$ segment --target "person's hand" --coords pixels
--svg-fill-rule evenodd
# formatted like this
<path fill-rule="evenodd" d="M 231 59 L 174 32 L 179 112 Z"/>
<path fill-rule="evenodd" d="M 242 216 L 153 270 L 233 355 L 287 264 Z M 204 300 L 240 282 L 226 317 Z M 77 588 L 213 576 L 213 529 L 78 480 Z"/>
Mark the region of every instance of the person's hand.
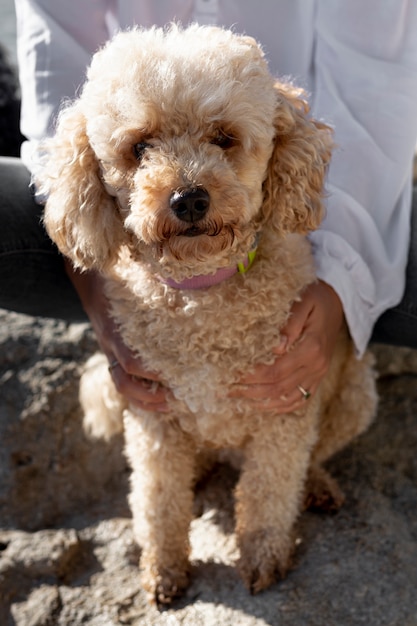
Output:
<path fill-rule="evenodd" d="M 283 341 L 279 347 L 275 349 L 276 359 L 271 365 L 258 365 L 252 373 L 244 376 L 229 395 L 233 397 L 244 397 L 254 402 L 254 408 L 270 409 L 282 414 L 299 409 L 316 391 L 328 368 L 344 318 L 342 305 L 335 291 L 324 282 L 318 281 L 307 288 L 303 294 L 301 301 L 294 303 L 289 320 L 282 332 Z"/>
<path fill-rule="evenodd" d="M 96 272 L 87 272 L 81 273 L 73 269 L 69 261 L 66 261 L 66 270 L 81 300 L 83 306 L 91 322 L 101 349 L 109 360 L 109 369 L 118 392 L 122 394 L 129 402 L 145 410 L 164 412 L 168 411 L 166 400 L 168 391 L 159 381 L 158 375 L 145 369 L 140 359 L 129 350 L 124 344 L 113 320 L 109 314 L 109 304 L 104 294 L 102 277 Z"/>

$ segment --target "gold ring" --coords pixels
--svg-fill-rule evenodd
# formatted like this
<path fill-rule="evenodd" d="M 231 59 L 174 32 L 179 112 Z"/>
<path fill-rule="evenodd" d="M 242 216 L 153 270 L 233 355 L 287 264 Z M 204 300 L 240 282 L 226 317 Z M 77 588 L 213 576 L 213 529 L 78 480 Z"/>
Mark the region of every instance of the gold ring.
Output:
<path fill-rule="evenodd" d="M 301 385 L 297 385 L 297 389 L 300 391 L 303 396 L 304 400 L 308 400 L 310 398 L 311 394 L 308 390 L 304 389 Z"/>
<path fill-rule="evenodd" d="M 114 369 L 119 365 L 119 362 L 117 360 L 113 360 L 108 366 L 108 371 L 110 372 Z"/>

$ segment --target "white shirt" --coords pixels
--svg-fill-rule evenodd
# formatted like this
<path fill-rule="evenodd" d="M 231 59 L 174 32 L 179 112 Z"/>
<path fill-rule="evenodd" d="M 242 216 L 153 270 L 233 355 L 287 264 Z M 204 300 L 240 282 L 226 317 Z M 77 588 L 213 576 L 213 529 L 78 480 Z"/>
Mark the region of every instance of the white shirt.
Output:
<path fill-rule="evenodd" d="M 185 24 L 191 21 L 219 24 L 253 36 L 262 43 L 272 70 L 277 76 L 288 76 L 309 91 L 313 114 L 334 126 L 337 146 L 328 175 L 327 215 L 320 229 L 310 235 L 314 249 L 318 276 L 333 287 L 341 299 L 348 324 L 359 355 L 366 348 L 374 323 L 383 311 L 399 303 L 404 287 L 409 235 L 412 157 L 417 137 L 417 2 L 412 0 L 231 0 L 34 0 L 16 0 L 18 48 L 22 94 L 22 131 L 29 140 L 22 148 L 22 159 L 32 168 L 31 155 L 39 139 L 50 133 L 62 98 L 72 98 L 85 77 L 85 70 L 94 51 L 117 30 L 137 24 L 144 26 L 161 25 L 175 19 Z"/>

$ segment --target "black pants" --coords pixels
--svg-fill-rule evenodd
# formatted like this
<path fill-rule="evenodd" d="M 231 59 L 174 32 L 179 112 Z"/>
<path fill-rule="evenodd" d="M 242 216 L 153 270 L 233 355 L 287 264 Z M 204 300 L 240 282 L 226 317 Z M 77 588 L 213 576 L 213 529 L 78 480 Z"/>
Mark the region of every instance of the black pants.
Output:
<path fill-rule="evenodd" d="M 49 238 L 42 224 L 43 207 L 35 203 L 29 190 L 30 174 L 20 159 L 3 157 L 0 160 L 0 307 L 29 315 L 64 319 L 71 322 L 88 320 L 83 310 L 78 296 L 65 272 L 63 260 L 56 247 Z"/>
<path fill-rule="evenodd" d="M 0 158 L 0 307 L 29 315 L 58 318 L 73 322 L 87 320 L 78 297 L 65 271 L 62 258 L 42 226 L 42 208 L 33 201 L 29 188 L 29 173 L 20 160 L 11 158 Z M 376 323 L 372 340 L 389 344 L 417 348 L 417 187 L 413 195 L 412 228 L 410 251 L 406 280 L 406 288 L 403 299 L 398 306 L 385 312 Z"/>

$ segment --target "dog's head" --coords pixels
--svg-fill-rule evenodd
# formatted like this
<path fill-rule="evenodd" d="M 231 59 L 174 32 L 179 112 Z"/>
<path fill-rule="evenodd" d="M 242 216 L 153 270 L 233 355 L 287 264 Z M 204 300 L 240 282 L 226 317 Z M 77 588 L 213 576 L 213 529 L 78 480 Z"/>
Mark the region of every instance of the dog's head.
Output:
<path fill-rule="evenodd" d="M 270 74 L 261 50 L 254 40 L 219 28 L 194 26 L 184 29 L 174 26 L 169 29 L 133 30 L 119 34 L 93 58 L 86 83 L 78 100 L 62 111 L 55 137 L 46 143 L 47 163 L 40 182 L 49 197 L 45 211 L 45 222 L 49 233 L 63 253 L 81 268 L 104 268 L 115 261 L 122 246 L 128 246 L 134 255 L 151 258 L 172 273 L 185 276 L 228 265 L 248 251 L 259 228 L 273 228 L 283 235 L 288 232 L 306 232 L 316 227 L 322 216 L 322 196 L 325 168 L 330 156 L 330 134 L 327 128 L 309 118 L 307 105 L 300 91 L 288 84 L 276 83 Z"/>

